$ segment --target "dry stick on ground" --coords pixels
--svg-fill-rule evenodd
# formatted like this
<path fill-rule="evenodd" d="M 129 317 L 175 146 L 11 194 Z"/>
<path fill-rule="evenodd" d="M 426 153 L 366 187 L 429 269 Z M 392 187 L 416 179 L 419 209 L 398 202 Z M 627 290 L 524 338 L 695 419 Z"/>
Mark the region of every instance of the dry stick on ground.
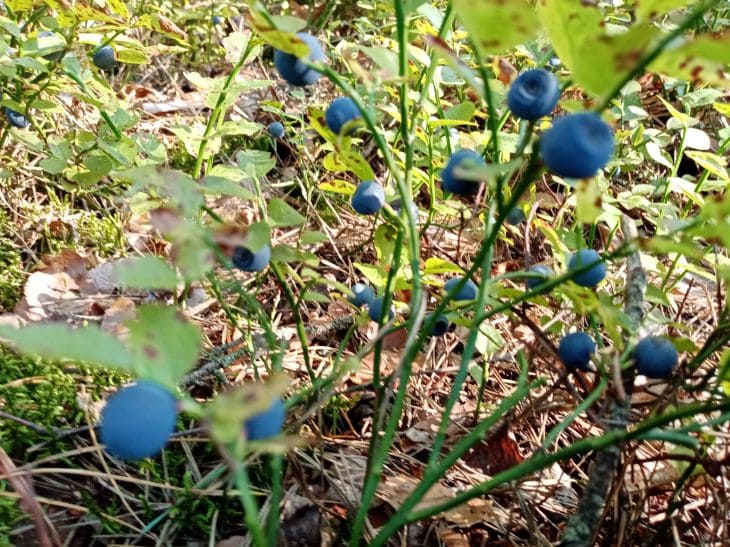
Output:
<path fill-rule="evenodd" d="M 618 443 L 599 452 L 592 467 L 588 483 L 575 513 L 568 520 L 560 547 L 589 547 L 593 545 L 602 521 L 607 498 L 611 490 L 620 463 L 623 443 Z M 647 281 L 645 272 L 642 267 L 638 250 L 627 256 L 627 270 L 626 293 L 624 309 L 637 330 L 644 320 L 644 295 Z M 628 422 L 635 372 L 632 368 L 618 372 L 620 384 L 615 386 L 612 400 L 609 405 L 609 423 L 616 429 L 624 429 Z M 624 215 L 622 219 L 622 229 L 625 241 L 630 242 L 637 239 L 637 230 L 632 220 Z M 618 362 L 613 365 L 618 367 Z"/>

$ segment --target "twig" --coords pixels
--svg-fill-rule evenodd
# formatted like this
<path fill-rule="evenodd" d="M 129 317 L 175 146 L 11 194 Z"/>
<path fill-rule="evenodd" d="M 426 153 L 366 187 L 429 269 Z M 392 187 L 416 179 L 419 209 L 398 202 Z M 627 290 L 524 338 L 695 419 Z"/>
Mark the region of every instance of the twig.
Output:
<path fill-rule="evenodd" d="M 184 389 L 194 385 L 202 383 L 203 379 L 230 365 L 237 360 L 248 353 L 248 349 L 236 349 L 230 353 L 222 354 L 226 350 L 236 348 L 243 343 L 243 338 L 213 349 L 203 360 L 203 365 L 188 374 L 180 381 L 179 386 Z M 328 322 L 309 325 L 305 326 L 305 332 L 308 337 L 317 338 L 329 335 L 335 332 L 348 329 L 355 321 L 354 314 L 335 318 Z M 252 335 L 252 343 L 254 354 L 267 349 L 269 345 L 263 332 Z M 276 333 L 279 341 L 287 341 L 292 339 L 296 333 L 293 328 L 283 328 Z"/>
<path fill-rule="evenodd" d="M 41 547 L 55 547 L 61 545 L 61 539 L 56 530 L 48 524 L 47 518 L 35 496 L 32 482 L 25 477 L 26 473 L 20 474 L 15 474 L 17 467 L 0 445 L 0 473 L 8 477 L 7 480 L 16 491 L 21 499 L 21 504 L 29 513 L 35 525 L 35 530 L 38 543 Z"/>
<path fill-rule="evenodd" d="M 601 524 L 607 499 L 619 466 L 624 442 L 620 441 L 608 446 L 598 453 L 590 473 L 589 480 L 575 513 L 568 520 L 560 546 L 565 547 L 588 547 L 592 546 Z M 636 330 L 641 324 L 644 317 L 644 297 L 647 281 L 638 250 L 634 249 L 627 257 L 627 274 L 624 310 L 631 320 Z M 629 414 L 635 374 L 633 368 L 622 371 L 617 368 L 621 389 L 615 389 L 608 407 L 609 417 L 607 421 L 615 431 L 625 430 Z M 626 242 L 635 241 L 637 237 L 636 226 L 630 218 L 624 215 L 622 219 L 622 231 Z M 613 367 L 619 367 L 617 359 Z"/>

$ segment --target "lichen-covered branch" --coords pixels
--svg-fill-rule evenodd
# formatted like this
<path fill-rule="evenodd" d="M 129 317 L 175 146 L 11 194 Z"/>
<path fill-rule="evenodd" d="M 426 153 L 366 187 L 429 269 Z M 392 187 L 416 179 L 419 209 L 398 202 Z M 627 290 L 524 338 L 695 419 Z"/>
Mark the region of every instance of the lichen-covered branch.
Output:
<path fill-rule="evenodd" d="M 598 453 L 591 469 L 589 480 L 575 513 L 568 520 L 561 543 L 561 547 L 591 547 L 602 523 L 607 498 L 614 482 L 620 463 L 623 443 L 617 443 L 606 448 Z M 634 250 L 627 258 L 627 273 L 624 309 L 637 331 L 643 321 L 644 315 L 644 297 L 647 281 L 638 250 Z M 615 387 L 608 409 L 608 421 L 614 429 L 625 429 L 628 419 L 635 374 L 632 368 L 619 372 L 618 376 L 622 385 Z M 637 230 L 632 220 L 624 215 L 622 219 L 622 229 L 625 241 L 630 242 L 637 240 Z M 613 366 L 619 366 L 617 362 Z"/>
<path fill-rule="evenodd" d="M 243 339 L 239 339 L 215 348 L 209 352 L 203 357 L 201 366 L 185 376 L 178 385 L 183 389 L 200 383 L 206 378 L 215 374 L 251 352 L 250 348 L 239 348 L 243 343 Z M 339 317 L 327 322 L 307 325 L 304 330 L 309 338 L 321 338 L 338 331 L 346 330 L 354 324 L 355 316 L 349 315 Z M 264 333 L 257 333 L 252 336 L 253 353 L 256 354 L 269 349 L 267 339 Z M 297 334 L 294 328 L 286 327 L 279 330 L 276 334 L 278 343 L 290 341 Z"/>

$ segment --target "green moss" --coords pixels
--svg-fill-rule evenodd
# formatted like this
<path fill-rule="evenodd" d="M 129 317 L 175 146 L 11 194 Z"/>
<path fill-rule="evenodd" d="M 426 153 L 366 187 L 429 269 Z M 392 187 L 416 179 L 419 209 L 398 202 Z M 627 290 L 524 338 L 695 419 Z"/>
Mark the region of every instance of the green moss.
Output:
<path fill-rule="evenodd" d="M 125 378 L 119 374 L 77 365 L 65 366 L 41 360 L 20 357 L 5 349 L 0 348 L 0 408 L 4 412 L 49 429 L 78 427 L 84 423 L 84 414 L 77 401 L 78 386 L 84 383 L 86 394 L 98 399 L 102 390 L 112 385 L 120 384 Z M 0 442 L 11 457 L 22 460 L 27 448 L 40 442 L 50 440 L 47 436 L 15 421 L 5 419 L 0 421 Z"/>
<path fill-rule="evenodd" d="M 6 228 L 10 222 L 7 214 L 4 210 L 0 209 L 0 309 L 8 310 L 13 308 L 13 307 L 20 297 L 22 287 L 23 279 L 21 255 L 15 247 L 12 240 L 7 234 L 12 232 Z"/>

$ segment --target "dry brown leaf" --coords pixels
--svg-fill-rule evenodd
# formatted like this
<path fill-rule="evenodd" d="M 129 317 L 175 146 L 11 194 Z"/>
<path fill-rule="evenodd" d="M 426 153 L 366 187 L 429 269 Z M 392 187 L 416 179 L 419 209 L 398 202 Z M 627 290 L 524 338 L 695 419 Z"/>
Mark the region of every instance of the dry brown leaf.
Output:
<path fill-rule="evenodd" d="M 441 513 L 439 516 L 452 523 L 466 526 L 482 521 L 496 518 L 491 501 L 482 499 L 474 499 L 460 506 Z M 409 476 L 398 475 L 387 478 L 379 487 L 378 494 L 381 499 L 396 509 L 402 504 L 420 482 L 419 480 Z M 413 511 L 418 511 L 452 499 L 455 495 L 453 490 L 438 483 L 433 485 Z"/>
<path fill-rule="evenodd" d="M 455 530 L 442 526 L 441 526 L 438 533 L 439 537 L 446 547 L 470 547 L 470 543 L 465 535 Z"/>
<path fill-rule="evenodd" d="M 65 272 L 50 273 L 40 272 L 35 272 L 29 276 L 23 291 L 24 296 L 17 304 L 15 310 L 18 315 L 30 321 L 36 321 L 49 317 L 52 313 L 55 306 L 60 300 L 76 298 L 78 285 L 74 279 Z"/>
<path fill-rule="evenodd" d="M 104 316 L 101 322 L 101 329 L 117 336 L 122 337 L 126 335 L 128 330 L 124 323 L 134 317 L 136 313 L 136 306 L 134 301 L 126 297 L 120 297 L 113 302 L 104 312 Z"/>

